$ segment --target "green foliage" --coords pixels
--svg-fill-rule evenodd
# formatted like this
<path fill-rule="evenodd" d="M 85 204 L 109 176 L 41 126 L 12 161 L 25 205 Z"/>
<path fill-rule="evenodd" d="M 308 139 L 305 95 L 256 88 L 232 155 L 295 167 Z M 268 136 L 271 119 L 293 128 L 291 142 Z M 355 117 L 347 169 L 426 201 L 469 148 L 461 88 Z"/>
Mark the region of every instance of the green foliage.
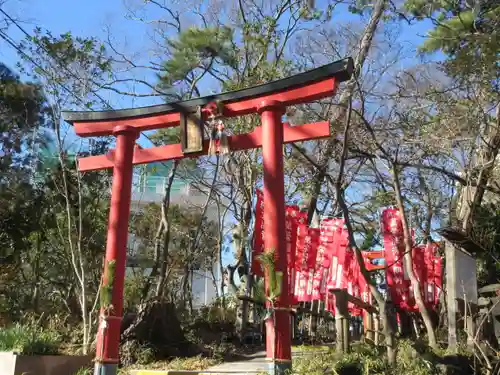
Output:
<path fill-rule="evenodd" d="M 80 368 L 74 375 L 92 375 L 92 371 L 94 371 L 90 368 L 84 367 Z"/>
<path fill-rule="evenodd" d="M 500 207 L 490 204 L 486 204 L 477 208 L 474 217 L 473 227 L 471 234 L 473 240 L 485 250 L 477 255 L 478 272 L 478 285 L 482 286 L 499 282 L 500 269 L 500 265 L 497 260 L 500 253 Z"/>
<path fill-rule="evenodd" d="M 216 245 L 217 234 L 216 230 L 215 223 L 209 222 L 202 218 L 200 210 L 196 209 L 191 209 L 178 205 L 172 204 L 169 208 L 168 216 L 171 227 L 171 240 L 169 249 L 170 259 L 169 257 L 170 265 L 182 267 L 187 260 L 194 266 L 209 264 L 215 259 L 217 246 Z M 154 256 L 154 242 L 156 231 L 161 209 L 159 205 L 153 203 L 146 206 L 142 212 L 135 215 L 132 221 L 133 233 L 142 239 L 142 247 L 138 249 L 140 257 L 152 259 Z M 190 249 L 190 246 L 194 241 L 195 230 L 202 221 L 200 233 L 201 238 L 196 249 Z"/>
<path fill-rule="evenodd" d="M 45 329 L 39 326 L 35 323 L 25 325 L 17 324 L 7 327 L 0 327 L 0 351 L 12 351 L 20 354 L 33 355 L 49 355 L 58 354 L 61 341 L 61 337 L 57 331 Z"/>
<path fill-rule="evenodd" d="M 319 353 L 313 355 L 305 355 L 294 360 L 293 367 L 294 373 L 301 374 L 323 374 L 329 370 L 336 375 L 348 374 L 353 375 L 357 374 L 362 375 L 399 375 L 403 374 L 412 375 L 438 375 L 439 371 L 436 365 L 438 358 L 429 351 L 422 353 L 418 353 L 414 348 L 412 343 L 408 341 L 401 341 L 398 347 L 398 356 L 397 365 L 394 367 L 389 366 L 384 356 L 384 348 L 365 344 L 354 344 L 350 353 L 345 354 L 341 354 L 335 352 Z"/>
<path fill-rule="evenodd" d="M 35 158 L 35 149 L 48 141 L 44 113 L 46 102 L 40 86 L 35 84 L 22 82 L 14 72 L 0 62 L 0 128 L 0 147 L 1 151 L 0 164 L 0 265 L 19 265 L 19 252 L 29 246 L 28 236 L 38 227 L 38 221 L 29 219 L 38 212 L 37 207 L 39 203 L 40 193 L 30 184 Z M 2 272 L 0 268 L 0 279 Z"/>
<path fill-rule="evenodd" d="M 208 322 L 209 324 L 220 323 L 229 323 L 234 324 L 236 321 L 236 306 L 221 306 L 221 300 L 220 298 L 214 302 L 216 303 L 201 307 L 199 311 L 199 314 L 196 319 L 199 320 Z"/>
<path fill-rule="evenodd" d="M 200 68 L 205 70 L 211 67 L 217 59 L 222 64 L 235 67 L 236 63 L 237 50 L 233 41 L 233 29 L 226 27 L 211 27 L 202 29 L 192 27 L 179 34 L 177 39 L 168 39 L 167 42 L 169 46 L 173 51 L 171 59 L 165 62 L 164 67 L 165 72 L 160 77 L 163 83 L 169 86 L 178 81 L 186 79 L 187 75 L 194 70 Z"/>
<path fill-rule="evenodd" d="M 463 0 L 454 2 L 438 0 L 429 1 L 419 0 L 406 0 L 405 5 L 406 10 L 418 19 L 428 18 L 432 20 L 435 26 L 428 34 L 427 38 L 421 48 L 421 52 L 430 53 L 440 50 L 448 56 L 448 60 L 445 64 L 448 73 L 458 77 L 467 78 L 473 76 L 481 80 L 483 85 L 489 87 L 498 93 L 498 52 L 500 48 L 500 5 L 494 1 L 480 1 L 470 2 Z"/>
<path fill-rule="evenodd" d="M 369 250 L 373 248 L 377 241 L 377 229 L 375 228 L 367 228 L 365 232 L 365 236 L 363 242 L 360 246 L 360 250 Z"/>
<path fill-rule="evenodd" d="M 14 170 L 20 170 L 27 165 L 32 155 L 32 148 L 27 154 L 22 154 L 22 150 L 28 147 L 33 147 L 44 140 L 42 136 L 44 133 L 43 129 L 46 125 L 44 115 L 46 103 L 41 87 L 37 84 L 28 83 L 22 82 L 18 76 L 6 66 L 0 63 L 0 106 L 2 110 L 0 114 L 0 145 L 2 149 L 2 156 L 0 159 L 0 183 L 4 183 L 9 174 L 5 174 L 8 167 Z M 39 135 L 38 128 L 41 128 Z"/>
<path fill-rule="evenodd" d="M 128 271 L 125 278 L 124 293 L 124 311 L 135 311 L 136 307 L 141 303 L 142 295 L 142 290 L 148 277 L 142 272 L 142 268 L 137 272 L 133 272 L 129 274 Z"/>
<path fill-rule="evenodd" d="M 20 55 L 27 65 L 19 64 L 19 68 L 26 74 L 38 80 L 44 84 L 44 90 L 52 99 L 52 106 L 63 106 L 65 110 L 74 105 L 84 106 L 90 109 L 99 106 L 110 107 L 94 94 L 95 88 L 101 86 L 111 74 L 112 63 L 103 44 L 93 37 L 87 38 L 74 36 L 69 32 L 56 36 L 49 31 L 38 27 L 34 30 L 34 34 L 23 46 L 26 54 L 36 61 L 36 66 L 24 55 Z M 59 118 L 59 113 L 54 114 Z"/>
<path fill-rule="evenodd" d="M 100 295 L 100 307 L 107 309 L 111 308 L 113 287 L 115 274 L 116 264 L 116 260 L 110 260 L 105 265 L 106 269 L 105 272 L 107 275 L 107 279 L 106 283 L 102 285 Z"/>
<path fill-rule="evenodd" d="M 273 249 L 271 250 L 267 250 L 260 254 L 258 259 L 261 263 L 264 269 L 267 270 L 267 274 L 269 275 L 269 286 L 268 295 L 265 297 L 272 302 L 281 294 L 282 276 L 282 272 L 276 271 L 275 262 L 275 250 Z"/>
<path fill-rule="evenodd" d="M 122 375 L 130 375 L 134 369 L 138 369 L 145 370 L 143 369 L 158 371 L 172 370 L 197 371 L 204 370 L 210 367 L 217 365 L 221 361 L 216 359 L 199 356 L 193 356 L 195 357 L 183 358 L 177 358 L 167 361 L 149 362 L 146 366 L 139 364 L 131 366 L 127 368 L 121 368 L 119 374 Z"/>

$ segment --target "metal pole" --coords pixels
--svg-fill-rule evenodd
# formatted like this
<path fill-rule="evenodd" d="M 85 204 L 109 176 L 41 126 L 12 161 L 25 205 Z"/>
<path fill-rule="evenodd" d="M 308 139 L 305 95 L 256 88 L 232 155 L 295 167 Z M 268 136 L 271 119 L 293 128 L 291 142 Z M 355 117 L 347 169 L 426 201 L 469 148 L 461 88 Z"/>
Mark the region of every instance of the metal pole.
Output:
<path fill-rule="evenodd" d="M 274 306 L 278 308 L 275 312 L 275 322 L 271 319 L 266 320 L 266 356 L 268 360 L 276 358 L 270 369 L 274 374 L 276 369 L 280 374 L 291 368 L 291 346 L 290 323 L 290 312 L 279 308 L 289 308 L 286 244 L 285 237 L 285 211 L 284 188 L 283 153 L 283 125 L 281 119 L 285 109 L 278 101 L 263 101 L 259 109 L 262 122 L 262 146 L 264 174 L 264 219 L 266 233 L 264 243 L 265 251 L 275 250 L 276 259 L 276 271 L 282 272 L 282 278 L 281 293 Z M 268 287 L 268 275 L 266 275 L 266 290 Z"/>
<path fill-rule="evenodd" d="M 107 286 L 111 295 L 111 302 L 109 306 L 101 306 L 100 323 L 97 335 L 96 352 L 94 375 L 116 375 L 119 359 L 120 324 L 122 319 L 124 282 L 125 276 L 127 243 L 131 196 L 134 146 L 139 133 L 133 127 L 125 126 L 119 126 L 113 130 L 116 137 L 116 148 L 108 228 L 103 280 L 103 285 Z"/>

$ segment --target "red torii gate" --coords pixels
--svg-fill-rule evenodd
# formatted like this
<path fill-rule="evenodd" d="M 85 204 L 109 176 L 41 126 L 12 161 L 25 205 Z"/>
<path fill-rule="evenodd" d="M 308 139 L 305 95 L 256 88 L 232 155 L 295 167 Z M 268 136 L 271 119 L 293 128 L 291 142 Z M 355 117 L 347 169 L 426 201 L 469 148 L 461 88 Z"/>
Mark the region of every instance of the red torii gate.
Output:
<path fill-rule="evenodd" d="M 283 280 L 287 280 L 285 229 L 284 176 L 283 167 L 283 144 L 322 138 L 330 136 L 330 122 L 322 122 L 293 127 L 281 122 L 287 106 L 310 102 L 334 95 L 338 84 L 349 79 L 353 70 L 353 60 L 348 58 L 291 77 L 246 89 L 161 105 L 131 109 L 95 112 L 63 112 L 63 118 L 74 126 L 75 133 L 82 137 L 115 135 L 117 148 L 106 155 L 79 158 L 79 170 L 86 171 L 113 168 L 113 177 L 103 280 L 103 285 L 107 285 L 111 294 L 111 306 L 101 306 L 101 315 L 97 338 L 95 375 L 116 375 L 119 358 L 120 325 L 122 317 L 126 254 L 131 195 L 133 165 L 207 155 L 209 142 L 203 139 L 204 121 L 218 108 L 222 117 L 233 117 L 256 113 L 261 114 L 262 126 L 247 134 L 235 135 L 228 138 L 230 150 L 235 151 L 262 147 L 264 172 L 264 212 L 266 227 L 265 250 L 276 250 L 276 270 L 283 272 Z M 284 281 L 281 295 L 276 303 L 275 323 L 271 320 L 266 321 L 266 358 L 271 360 L 276 356 L 272 369 L 276 366 L 280 371 L 291 368 L 291 347 L 290 316 L 286 309 L 290 306 L 288 286 Z M 174 144 L 146 149 L 134 146 L 141 131 L 177 126 L 181 124 L 181 144 Z M 266 289 L 269 282 L 266 274 Z"/>

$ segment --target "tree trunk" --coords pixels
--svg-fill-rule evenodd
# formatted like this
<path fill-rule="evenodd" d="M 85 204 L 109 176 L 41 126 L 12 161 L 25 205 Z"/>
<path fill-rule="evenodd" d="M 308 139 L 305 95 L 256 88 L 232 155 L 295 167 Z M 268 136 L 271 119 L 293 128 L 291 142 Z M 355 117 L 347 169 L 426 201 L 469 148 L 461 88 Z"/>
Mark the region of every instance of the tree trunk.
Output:
<path fill-rule="evenodd" d="M 189 275 L 190 277 L 189 270 L 189 265 L 187 262 L 184 266 L 182 280 L 181 285 L 182 295 L 180 301 L 181 299 L 181 307 L 184 312 L 185 310 L 187 305 L 187 301 L 189 297 L 188 293 L 189 291 Z"/>
<path fill-rule="evenodd" d="M 234 250 L 236 254 L 237 263 L 232 272 L 231 273 L 234 278 L 234 272 L 242 268 L 245 270 L 245 295 L 249 297 L 248 290 L 249 285 L 248 270 L 248 263 L 245 251 L 244 243 L 245 235 L 244 225 L 240 224 L 233 229 L 233 236 Z M 248 300 L 240 300 L 237 310 L 236 331 L 242 340 L 247 326 L 248 314 Z M 233 283 L 234 292 L 237 294 L 236 286 Z"/>
<path fill-rule="evenodd" d="M 463 186 L 459 199 L 461 208 L 458 218 L 462 222 L 462 227 L 467 234 L 472 228 L 472 221 L 475 209 L 481 205 L 485 193 L 485 189 L 491 177 L 492 172 L 495 166 L 495 161 L 499 153 L 500 147 L 500 103 L 498 103 L 496 109 L 496 122 L 487 128 L 481 138 L 485 140 L 481 144 L 477 153 L 478 156 L 476 165 L 480 163 L 484 166 L 479 170 L 476 183 L 476 187 Z"/>
<path fill-rule="evenodd" d="M 170 225 L 168 217 L 168 213 L 170 204 L 171 187 L 172 187 L 178 163 L 176 159 L 169 173 L 161 206 L 161 221 L 160 228 L 163 228 L 160 238 L 156 237 L 155 240 L 155 247 L 162 246 L 162 253 L 159 276 L 157 284 L 155 296 L 158 297 L 163 294 L 164 288 L 166 283 L 168 266 L 168 260 L 170 236 Z"/>
<path fill-rule="evenodd" d="M 415 299 L 426 328 L 429 340 L 429 346 L 435 349 L 437 348 L 437 341 L 432 319 L 429 310 L 425 304 L 422 295 L 421 285 L 413 270 L 412 247 L 412 239 L 408 223 L 407 217 L 405 213 L 399 178 L 399 172 L 396 166 L 393 165 L 393 169 L 394 187 L 396 199 L 400 214 L 403 228 L 405 251 L 403 259 L 403 263 L 405 270 L 409 277 L 413 288 Z"/>
<path fill-rule="evenodd" d="M 193 308 L 193 282 L 194 272 L 192 268 L 190 268 L 189 281 L 188 287 L 189 289 L 189 293 L 188 295 L 189 297 L 188 301 L 189 305 L 189 315 L 192 316 L 193 316 L 194 309 Z"/>
<path fill-rule="evenodd" d="M 394 311 L 389 311 L 392 307 L 381 295 L 381 301 L 374 296 L 377 300 L 381 319 L 383 327 L 383 332 L 385 339 L 386 350 L 388 358 L 388 363 L 392 365 L 396 365 L 396 357 L 397 353 L 396 348 L 395 333 L 394 324 L 391 318 Z"/>
<path fill-rule="evenodd" d="M 396 357 L 396 352 L 393 326 L 390 322 L 389 310 L 387 306 L 387 301 L 377 288 L 375 283 L 370 276 L 366 268 L 361 251 L 357 245 L 354 236 L 354 230 L 350 219 L 348 207 L 345 200 L 345 188 L 343 185 L 344 169 L 347 156 L 348 138 L 349 134 L 351 101 L 349 101 L 349 111 L 347 114 L 347 119 L 343 134 L 343 140 L 342 153 L 340 159 L 339 172 L 338 177 L 334 185 L 339 205 L 343 214 L 344 220 L 348 233 L 349 247 L 354 250 L 360 271 L 368 286 L 372 295 L 377 302 L 382 320 L 384 324 L 384 332 L 385 336 L 388 360 L 391 365 L 395 365 Z"/>

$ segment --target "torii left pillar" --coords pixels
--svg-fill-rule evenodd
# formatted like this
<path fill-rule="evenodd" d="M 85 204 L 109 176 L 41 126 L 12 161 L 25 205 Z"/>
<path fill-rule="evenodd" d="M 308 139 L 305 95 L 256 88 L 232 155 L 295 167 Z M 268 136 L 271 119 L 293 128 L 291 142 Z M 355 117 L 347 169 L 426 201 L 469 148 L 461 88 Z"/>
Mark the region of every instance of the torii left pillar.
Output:
<path fill-rule="evenodd" d="M 116 136 L 116 148 L 114 162 L 111 198 L 103 279 L 103 285 L 110 286 L 111 296 L 111 306 L 101 306 L 100 321 L 97 335 L 96 352 L 94 375 L 116 375 L 119 361 L 119 353 L 120 331 L 123 308 L 123 295 L 125 275 L 129 218 L 130 214 L 134 147 L 139 134 L 135 128 L 127 126 L 117 126 L 112 133 Z M 114 272 L 109 271 L 114 268 Z"/>

